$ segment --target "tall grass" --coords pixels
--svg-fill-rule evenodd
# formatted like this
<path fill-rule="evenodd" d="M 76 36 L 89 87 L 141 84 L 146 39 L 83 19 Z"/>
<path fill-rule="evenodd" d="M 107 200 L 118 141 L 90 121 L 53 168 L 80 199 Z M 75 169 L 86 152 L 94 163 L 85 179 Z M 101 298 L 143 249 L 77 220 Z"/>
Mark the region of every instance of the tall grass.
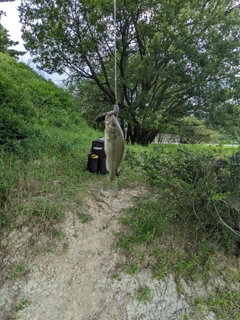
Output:
<path fill-rule="evenodd" d="M 145 148 L 138 146 L 127 147 L 125 159 L 126 163 L 132 171 L 133 179 L 139 177 L 138 181 L 144 181 L 150 185 L 151 194 L 137 199 L 135 205 L 127 210 L 120 219 L 121 224 L 129 226 L 118 235 L 117 247 L 125 248 L 130 257 L 131 264 L 135 268 L 138 264 L 151 267 L 156 277 L 161 278 L 170 273 L 194 279 L 206 278 L 209 272 L 214 272 L 214 260 L 218 253 L 227 251 L 231 258 L 231 264 L 235 264 L 235 255 L 239 255 L 240 225 L 239 221 L 240 215 L 240 204 L 239 199 L 240 189 L 240 153 L 238 148 L 228 148 L 221 146 L 210 146 L 194 145 L 190 146 L 174 145 L 152 145 Z"/>
<path fill-rule="evenodd" d="M 81 117 L 79 109 L 66 90 L 58 88 L 50 81 L 46 81 L 27 66 L 18 62 L 4 54 L 0 54 L 0 99 L 2 106 L 0 117 L 0 204 L 1 208 L 0 219 L 0 232 L 9 227 L 14 228 L 19 228 L 25 223 L 37 226 L 41 223 L 49 227 L 44 229 L 54 229 L 54 224 L 63 218 L 66 212 L 70 207 L 78 206 L 81 191 L 89 185 L 96 177 L 86 172 L 87 156 L 93 140 L 97 139 L 102 134 L 89 128 Z"/>

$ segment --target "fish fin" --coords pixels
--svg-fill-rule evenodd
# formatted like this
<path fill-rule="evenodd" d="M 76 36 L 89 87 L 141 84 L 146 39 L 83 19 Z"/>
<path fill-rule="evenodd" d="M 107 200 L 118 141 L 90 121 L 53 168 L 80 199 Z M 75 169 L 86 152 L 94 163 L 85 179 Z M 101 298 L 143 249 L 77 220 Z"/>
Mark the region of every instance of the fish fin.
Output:
<path fill-rule="evenodd" d="M 115 104 L 114 107 L 114 113 L 112 113 L 116 116 L 117 116 L 119 112 L 119 108 L 118 104 Z"/>
<path fill-rule="evenodd" d="M 98 115 L 95 119 L 96 122 L 101 122 L 105 121 L 105 119 L 106 113 L 102 113 Z"/>
<path fill-rule="evenodd" d="M 116 195 L 118 192 L 117 179 L 116 179 L 112 181 L 107 180 L 104 184 L 103 186 L 103 190 L 106 191 L 108 191 L 106 190 L 113 191 Z"/>
<path fill-rule="evenodd" d="M 101 122 L 105 121 L 106 115 L 107 114 L 109 115 L 107 116 L 115 115 L 113 116 L 117 116 L 117 115 L 119 111 L 119 107 L 117 106 L 115 106 L 113 111 L 102 113 L 99 114 L 95 119 L 96 122 Z"/>
<path fill-rule="evenodd" d="M 109 167 L 107 159 L 106 160 L 106 170 L 109 171 Z"/>

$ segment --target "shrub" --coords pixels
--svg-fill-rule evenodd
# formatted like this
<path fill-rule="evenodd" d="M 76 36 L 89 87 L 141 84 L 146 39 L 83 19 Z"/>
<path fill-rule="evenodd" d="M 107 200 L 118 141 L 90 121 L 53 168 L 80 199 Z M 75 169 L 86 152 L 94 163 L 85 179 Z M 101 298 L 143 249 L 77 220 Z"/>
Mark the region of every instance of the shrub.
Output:
<path fill-rule="evenodd" d="M 226 248 L 231 248 L 239 238 L 240 234 L 240 201 L 239 197 L 240 191 L 240 152 L 236 151 L 230 156 L 226 156 L 223 152 L 222 148 L 206 148 L 203 150 L 192 149 L 181 146 L 174 152 L 167 152 L 165 147 L 157 144 L 151 151 L 143 152 L 141 156 L 142 160 L 140 165 L 144 171 L 148 180 L 153 186 L 158 187 L 161 191 L 165 189 L 171 190 L 174 195 L 174 199 L 177 203 L 179 215 L 178 218 L 182 219 L 183 215 L 186 220 L 198 225 L 207 238 L 211 238 L 211 240 Z M 126 158 L 131 158 L 131 162 L 134 163 L 134 154 Z M 135 162 L 139 162 L 139 155 Z"/>

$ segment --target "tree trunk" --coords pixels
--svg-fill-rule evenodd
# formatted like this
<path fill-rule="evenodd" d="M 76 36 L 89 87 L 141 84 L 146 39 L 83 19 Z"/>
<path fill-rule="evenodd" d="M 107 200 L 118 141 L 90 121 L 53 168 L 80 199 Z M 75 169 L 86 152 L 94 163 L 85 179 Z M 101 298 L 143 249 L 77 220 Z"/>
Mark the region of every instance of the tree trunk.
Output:
<path fill-rule="evenodd" d="M 148 144 L 153 142 L 158 133 L 158 130 L 154 129 L 145 129 L 141 127 L 141 125 L 135 122 L 134 127 L 134 128 L 129 124 L 128 123 L 127 136 L 127 142 L 131 142 L 132 144 L 136 143 L 140 144 L 144 146 L 148 145 Z"/>
<path fill-rule="evenodd" d="M 126 139 L 127 143 L 131 143 L 130 142 L 134 145 L 134 141 L 135 142 L 132 134 L 132 130 L 130 124 L 128 124 L 127 129 L 127 135 Z"/>

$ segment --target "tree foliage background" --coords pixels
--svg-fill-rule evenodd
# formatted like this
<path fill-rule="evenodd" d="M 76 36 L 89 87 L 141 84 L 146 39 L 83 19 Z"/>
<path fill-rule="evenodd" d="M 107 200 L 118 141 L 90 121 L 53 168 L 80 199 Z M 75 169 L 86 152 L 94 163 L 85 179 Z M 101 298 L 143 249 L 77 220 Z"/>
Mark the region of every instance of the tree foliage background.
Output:
<path fill-rule="evenodd" d="M 213 127 L 226 126 L 227 121 L 218 118 L 223 114 L 233 118 L 239 115 L 238 103 L 239 95 L 239 60 L 240 30 L 239 5 L 230 0 L 161 0 L 125 0 L 117 1 L 116 30 L 114 28 L 112 0 L 39 0 L 27 1 L 23 0 L 19 8 L 22 25 L 23 37 L 26 43 L 26 49 L 30 51 L 41 68 L 48 72 L 69 73 L 75 85 L 74 93 L 81 103 L 83 113 L 91 122 L 100 111 L 108 111 L 117 99 L 120 109 L 119 117 L 127 139 L 133 143 L 147 144 L 153 140 L 159 131 L 163 131 L 170 124 L 184 117 L 195 116 L 199 119 L 208 121 Z M 116 31 L 117 61 L 117 98 L 114 91 L 114 43 Z"/>

